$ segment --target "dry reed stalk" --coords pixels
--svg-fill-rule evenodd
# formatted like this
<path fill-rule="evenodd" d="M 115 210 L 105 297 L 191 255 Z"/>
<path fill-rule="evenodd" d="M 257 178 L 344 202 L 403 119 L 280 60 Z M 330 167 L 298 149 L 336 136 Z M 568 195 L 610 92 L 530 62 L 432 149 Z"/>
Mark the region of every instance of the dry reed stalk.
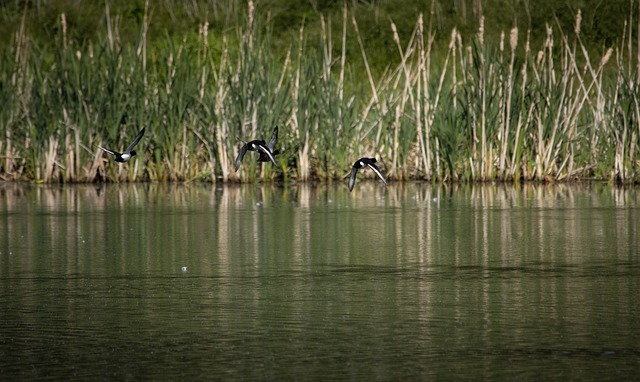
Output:
<path fill-rule="evenodd" d="M 567 75 L 565 75 L 562 80 L 561 95 L 559 99 L 560 104 L 555 115 L 553 118 L 553 124 L 551 128 L 551 135 L 543 149 L 543 172 L 546 177 L 552 169 L 551 168 L 552 159 L 556 159 L 554 154 L 557 152 L 557 147 L 559 147 L 559 143 L 556 143 L 556 137 L 561 131 L 562 117 L 562 113 L 566 100 L 567 90 L 569 86 Z"/>
<path fill-rule="evenodd" d="M 289 72 L 289 68 L 291 65 L 291 49 L 290 47 L 287 51 L 287 52 L 281 73 L 280 77 L 274 92 L 275 95 L 279 95 L 286 77 L 286 76 Z"/>
<path fill-rule="evenodd" d="M 258 105 L 257 100 L 253 99 L 251 101 L 250 100 L 251 104 L 250 110 L 252 110 L 251 116 L 251 120 L 249 122 L 251 128 L 250 137 L 254 137 L 258 135 L 258 116 L 257 118 Z"/>
<path fill-rule="evenodd" d="M 58 139 L 53 136 L 50 136 L 45 147 L 44 158 L 44 169 L 43 176 L 40 180 L 49 183 L 53 181 L 53 179 L 57 177 L 57 172 L 55 166 L 60 164 L 56 162 L 56 160 L 59 144 Z"/>
<path fill-rule="evenodd" d="M 522 107 L 519 112 L 516 130 L 515 143 L 511 163 L 511 174 L 512 178 L 516 179 L 516 172 L 519 172 L 521 157 L 520 151 L 521 147 L 520 133 L 522 128 Z M 527 79 L 527 65 L 531 51 L 530 46 L 530 28 L 527 32 L 527 36 L 525 44 L 524 63 L 521 72 L 522 78 L 520 90 L 521 95 L 520 96 L 522 100 L 525 100 L 527 95 L 526 91 Z M 526 126 L 530 126 L 534 103 L 531 103 L 527 116 Z"/>
<path fill-rule="evenodd" d="M 202 47 L 203 51 L 202 55 L 203 59 L 201 67 L 200 95 L 200 100 L 202 101 L 205 92 L 207 80 L 207 65 L 203 64 L 207 61 L 209 44 L 208 43 L 208 34 L 209 24 L 207 20 L 202 26 L 200 35 L 202 36 Z"/>
<path fill-rule="evenodd" d="M 398 164 L 399 142 L 399 135 L 400 121 L 400 117 L 402 113 L 402 107 L 399 103 L 397 106 L 396 104 L 395 118 L 393 122 L 394 133 L 393 134 L 392 159 L 392 163 L 390 168 L 388 174 L 393 177 L 398 170 Z"/>
<path fill-rule="evenodd" d="M 514 85 L 513 82 L 513 78 L 515 58 L 515 51 L 517 47 L 518 37 L 518 28 L 514 27 L 511 31 L 510 36 L 510 50 L 511 54 L 506 85 L 506 97 L 505 112 L 503 133 L 502 140 L 502 149 L 499 164 L 500 177 L 505 178 L 507 150 L 509 143 L 509 133 L 511 122 L 512 94 Z"/>
<path fill-rule="evenodd" d="M 407 56 L 411 55 L 412 48 L 412 42 L 409 43 L 407 47 L 407 54 L 403 50 L 400 41 L 396 26 L 393 21 L 389 19 L 393 35 L 393 39 L 398 49 L 399 54 L 401 59 L 400 65 L 403 71 L 405 80 L 405 86 L 402 94 L 408 95 L 411 107 L 415 110 L 415 103 L 412 90 L 412 76 L 410 68 L 407 65 Z M 404 96 L 402 102 L 402 110 L 404 110 L 406 101 Z M 415 30 L 414 33 L 415 36 Z"/>
<path fill-rule="evenodd" d="M 454 28 L 454 32 L 452 32 L 450 43 L 448 47 L 447 53 L 443 65 L 443 69 L 440 75 L 438 86 L 433 103 L 431 108 L 434 112 L 436 110 L 439 104 L 443 90 L 445 80 L 447 72 L 448 64 L 453 51 L 455 50 L 455 44 L 457 33 Z M 430 125 L 433 121 L 434 115 L 432 112 L 430 115 Z"/>
<path fill-rule="evenodd" d="M 229 143 L 229 127 L 227 118 L 218 118 L 215 123 L 210 123 L 210 135 L 215 137 L 215 144 L 216 152 L 221 171 L 223 181 L 233 180 L 237 180 L 237 176 L 235 172 L 231 171 L 233 165 L 228 155 L 228 148 L 225 143 Z M 228 70 L 227 63 L 229 55 L 228 44 L 228 38 L 223 35 L 222 50 L 218 72 L 218 82 L 217 91 L 214 98 L 214 115 L 224 116 L 225 112 L 226 95 L 229 89 L 225 86 L 225 82 L 220 80 L 225 78 L 225 74 Z M 233 142 L 230 146 L 233 147 Z"/>
<path fill-rule="evenodd" d="M 104 174 L 104 168 L 102 164 L 102 150 L 97 150 L 96 154 L 91 153 L 91 157 L 92 159 L 90 163 L 85 167 L 83 179 L 84 182 L 94 182 L 97 178 L 98 174 L 100 173 Z"/>
<path fill-rule="evenodd" d="M 179 158 L 180 163 L 179 164 L 179 172 L 176 176 L 176 178 L 180 178 L 181 174 L 185 174 L 190 166 L 189 165 L 189 156 L 187 155 L 188 137 L 188 127 L 189 123 L 185 120 L 182 124 L 182 139 L 181 150 L 182 148 L 181 154 Z M 192 124 L 195 121 L 191 121 Z"/>
<path fill-rule="evenodd" d="M 378 94 L 369 65 L 368 61 L 362 40 L 359 31 L 357 22 L 354 15 L 352 15 L 352 22 L 360 49 L 361 56 L 362 56 L 366 71 L 368 80 L 372 91 L 372 99 L 375 101 L 374 104 L 379 110 L 381 114 L 385 114 L 380 104 Z M 376 137 L 375 144 L 378 145 L 379 141 L 380 128 Z"/>
<path fill-rule="evenodd" d="M 3 169 L 1 165 L 0 167 L 0 176 L 0 180 L 7 181 L 9 180 L 8 174 L 9 176 L 9 172 L 7 169 Z M 0 140 L 0 152 L 2 151 L 4 143 L 4 141 Z"/>
<path fill-rule="evenodd" d="M 640 148 L 640 143 L 639 145 L 638 139 L 640 136 L 640 134 L 637 130 L 632 131 L 631 142 L 632 143 L 629 152 L 629 162 L 631 167 L 636 174 L 637 178 L 638 169 L 640 168 L 640 160 L 636 160 L 635 153 L 636 149 Z M 637 122 L 640 115 L 640 107 L 638 106 L 638 102 L 636 99 L 635 104 L 635 117 Z M 640 127 L 637 129 L 640 130 Z"/>
<path fill-rule="evenodd" d="M 468 46 L 466 49 L 466 54 L 460 54 L 460 65 L 462 69 L 462 87 L 468 89 L 466 96 L 466 104 L 470 106 L 472 105 L 471 97 L 476 97 L 475 94 L 477 90 L 476 86 L 472 84 L 470 72 L 474 61 L 473 60 L 472 47 Z M 469 115 L 471 130 L 469 161 L 470 165 L 470 169 L 473 179 L 478 171 L 477 165 L 478 161 L 478 144 L 479 140 L 478 135 L 478 120 L 476 107 L 469 107 L 470 112 Z"/>
<path fill-rule="evenodd" d="M 486 87 L 484 45 L 484 16 L 480 15 L 479 29 L 477 34 L 477 38 L 479 43 L 479 58 L 480 62 L 478 64 L 480 65 L 478 87 L 481 102 L 480 119 L 481 141 L 481 157 L 479 161 L 480 165 L 480 180 L 487 180 L 487 168 L 490 162 L 487 157 L 487 145 L 486 122 Z"/>
<path fill-rule="evenodd" d="M 15 34 L 15 45 L 14 70 L 11 74 L 11 86 L 15 91 L 15 98 L 20 101 L 15 103 L 15 108 L 9 112 L 9 121 L 5 126 L 5 156 L 4 171 L 11 179 L 16 177 L 20 174 L 14 174 L 14 169 L 17 165 L 15 159 L 18 156 L 14 154 L 12 127 L 15 117 L 22 113 L 20 104 L 25 105 L 28 101 L 24 98 L 28 97 L 25 91 L 25 82 L 27 63 L 29 51 L 29 41 L 26 34 L 26 11 L 22 18 L 18 29 Z"/>
<path fill-rule="evenodd" d="M 427 178 L 431 176 L 428 159 L 428 147 L 427 149 L 428 140 L 425 136 L 423 132 L 423 116 L 421 111 L 423 102 L 422 89 L 423 78 L 426 76 L 425 71 L 426 71 L 425 64 L 424 35 L 423 16 L 421 12 L 418 19 L 418 49 L 419 55 L 417 88 L 416 93 L 417 100 L 416 105 L 416 132 L 422 161 L 423 171 L 423 176 Z M 425 143 L 425 137 L 427 140 Z"/>
<path fill-rule="evenodd" d="M 109 4 L 109 0 L 105 0 L 105 13 L 107 32 L 107 39 L 109 46 L 110 51 L 113 52 L 114 50 L 114 39 L 112 31 L 110 15 Z"/>
<path fill-rule="evenodd" d="M 60 18 L 61 19 L 62 31 L 63 51 L 67 50 L 68 43 L 67 42 L 67 28 L 66 17 L 64 13 L 61 13 Z"/>
<path fill-rule="evenodd" d="M 541 50 L 542 55 L 539 54 L 539 58 L 541 70 L 546 69 L 547 78 L 542 77 L 543 72 L 541 72 L 540 81 L 544 80 L 548 87 L 555 85 L 555 81 L 553 67 L 553 36 L 551 27 L 548 25 L 546 26 L 547 36 L 543 49 Z M 537 150 L 535 158 L 536 170 L 536 177 L 539 179 L 544 179 L 544 173 L 545 150 L 544 141 L 544 124 L 539 111 L 536 116 L 537 126 Z M 546 105 L 550 105 L 551 101 L 548 94 L 545 94 L 546 100 L 545 99 Z M 537 100 L 538 104 L 542 104 L 540 100 Z M 540 95 L 538 92 L 538 98 Z M 545 67 L 545 62 L 547 66 Z"/>
<path fill-rule="evenodd" d="M 4 172 L 7 178 L 13 178 L 12 174 L 13 172 L 15 160 L 14 158 L 12 146 L 12 132 L 11 125 L 12 124 L 8 123 L 5 132 L 5 138 L 4 142 L 5 146 L 4 154 Z M 2 142 L 0 142 L 0 150 L 2 147 Z"/>
<path fill-rule="evenodd" d="M 255 6 L 253 0 L 248 0 L 248 12 L 247 10 L 248 17 L 248 23 L 246 27 L 245 41 L 247 42 L 247 46 L 249 51 L 253 51 L 253 38 L 255 23 L 254 24 L 255 16 Z"/>
<path fill-rule="evenodd" d="M 396 106 L 395 117 L 393 124 L 394 132 L 393 137 L 392 160 L 392 165 L 389 171 L 390 175 L 394 174 L 398 169 L 399 140 L 400 118 L 406 108 L 407 98 L 412 109 L 416 111 L 416 103 L 414 99 L 412 81 L 413 83 L 413 76 L 410 69 L 407 64 L 407 57 L 412 55 L 414 40 L 417 30 L 415 30 L 411 39 L 408 45 L 405 53 L 402 48 L 396 26 L 391 19 L 389 19 L 393 35 L 394 42 L 396 43 L 401 60 L 400 66 L 404 75 L 404 86 L 402 92 L 401 103 Z M 400 80 L 400 75 L 398 75 L 396 79 Z M 418 74 L 418 83 L 419 81 L 419 72 Z"/>
<path fill-rule="evenodd" d="M 422 85 L 426 100 L 429 100 L 428 84 L 430 80 L 430 73 L 431 53 L 436 34 L 433 31 L 433 21 L 435 17 L 435 2 L 432 2 L 430 9 L 430 19 L 427 31 L 427 44 L 426 51 L 422 47 L 422 58 L 423 68 L 421 80 L 422 80 Z M 423 159 L 426 164 L 425 171 L 425 178 L 430 179 L 433 175 L 431 160 L 435 156 L 436 164 L 436 168 L 439 167 L 439 155 L 433 155 L 431 151 L 432 146 L 431 141 L 431 125 L 429 121 L 429 116 L 431 112 L 429 102 L 424 104 L 422 112 L 423 113 L 418 116 L 423 118 L 424 126 L 424 130 L 425 150 Z M 438 145 L 436 141 L 435 146 L 437 149 Z"/>
<path fill-rule="evenodd" d="M 321 15 L 320 20 L 321 25 L 322 59 L 322 78 L 325 82 L 330 80 L 331 69 L 332 59 L 332 46 L 331 31 L 331 27 L 327 28 L 323 15 Z M 329 25 L 331 25 L 331 21 L 329 16 Z"/>
<path fill-rule="evenodd" d="M 636 76 L 636 85 L 640 86 L 640 9 L 640 5 L 639 3 L 638 9 L 637 26 L 637 30 L 638 38 L 636 38 L 637 42 L 637 52 L 636 50 L 637 58 L 637 65 L 636 70 L 638 71 L 635 73 L 639 74 L 639 75 Z M 632 5 L 631 10 L 630 15 L 633 9 L 633 2 Z"/>
<path fill-rule="evenodd" d="M 223 119 L 216 125 L 217 135 L 215 133 L 218 158 L 222 173 L 222 178 L 224 182 L 233 179 L 237 179 L 235 172 L 231 171 L 233 164 L 227 153 L 227 148 L 224 143 L 228 141 L 228 131 L 229 131 L 227 119 Z M 221 110 L 223 97 L 221 97 L 216 99 L 216 108 Z"/>
<path fill-rule="evenodd" d="M 633 61 L 632 63 L 633 57 L 633 22 L 632 18 L 633 12 L 632 13 L 633 7 L 633 0 L 630 0 L 630 9 L 631 11 L 629 15 L 628 24 L 628 37 L 627 41 L 628 57 L 628 73 L 632 73 L 633 69 Z M 625 25 L 627 20 L 625 18 Z M 625 29 L 626 31 L 626 24 Z"/>
<path fill-rule="evenodd" d="M 565 69 L 564 72 L 571 71 L 571 69 L 579 82 L 580 87 L 583 92 L 583 100 L 580 104 L 584 103 L 584 101 L 588 102 L 592 110 L 595 109 L 588 96 L 590 92 L 591 87 L 596 84 L 597 74 L 593 69 L 586 47 L 583 45 L 579 35 L 580 27 L 581 13 L 579 12 L 577 16 L 575 31 L 577 32 L 576 39 L 580 44 L 585 60 L 585 68 L 588 69 L 592 77 L 591 84 L 588 89 L 585 85 L 585 81 L 582 77 L 581 72 L 577 66 L 577 61 L 575 57 L 575 46 L 573 51 L 568 47 L 570 45 L 566 36 L 562 31 L 560 24 L 556 17 L 556 22 L 558 26 L 565 50 L 564 49 L 565 54 L 569 56 L 570 69 Z M 572 85 L 569 90 L 573 89 Z"/>
<path fill-rule="evenodd" d="M 299 29 L 299 45 L 297 59 L 297 64 L 292 91 L 293 104 L 291 112 L 290 123 L 294 133 L 297 142 L 301 143 L 301 148 L 298 152 L 298 157 L 299 161 L 297 169 L 298 173 L 298 179 L 301 181 L 307 181 L 309 178 L 309 137 L 308 128 L 303 141 L 302 140 L 302 135 L 300 131 L 300 124 L 298 120 L 298 115 L 300 103 L 300 86 L 304 37 L 304 22 Z"/>
<path fill-rule="evenodd" d="M 340 72 L 338 86 L 338 91 L 340 104 L 343 104 L 344 96 L 344 78 L 346 63 L 346 47 L 347 25 L 347 16 L 348 14 L 347 9 L 346 2 L 344 2 L 343 7 L 343 23 L 342 42 Z M 342 108 L 340 108 L 340 118 L 342 118 Z M 343 127 L 340 124 L 338 132 Z"/>
<path fill-rule="evenodd" d="M 147 87 L 148 83 L 147 76 L 147 36 L 149 24 L 149 0 L 145 0 L 145 6 L 143 20 L 142 31 L 142 35 L 140 43 L 138 47 L 138 56 L 141 56 L 142 62 L 142 70 L 144 89 L 145 89 L 144 104 L 145 107 L 149 106 L 149 100 L 147 96 Z"/>
<path fill-rule="evenodd" d="M 596 141 L 597 143 L 597 132 L 605 126 L 605 109 L 607 102 L 607 97 L 603 94 L 602 90 L 603 70 L 604 66 L 609 60 L 613 51 L 610 47 L 601 60 L 599 66 L 598 73 L 598 83 L 597 87 L 599 90 L 596 99 L 596 108 L 594 111 L 594 120 L 593 127 L 591 130 L 591 135 L 589 138 L 590 145 L 591 161 L 595 162 L 597 156 L 596 152 L 597 148 Z"/>
<path fill-rule="evenodd" d="M 72 127 L 70 122 L 68 119 L 68 115 L 65 108 L 63 108 L 63 123 L 65 127 L 64 142 L 64 150 L 65 154 L 64 158 L 66 170 L 64 176 L 64 180 L 67 182 L 74 181 L 76 178 L 76 170 L 75 163 L 74 146 L 72 143 L 72 137 L 71 133 Z"/>

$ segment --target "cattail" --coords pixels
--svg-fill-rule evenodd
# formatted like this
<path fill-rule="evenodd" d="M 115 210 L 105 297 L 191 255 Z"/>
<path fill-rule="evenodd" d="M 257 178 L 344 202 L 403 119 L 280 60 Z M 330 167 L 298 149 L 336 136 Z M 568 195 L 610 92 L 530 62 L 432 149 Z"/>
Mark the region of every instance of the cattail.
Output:
<path fill-rule="evenodd" d="M 62 30 L 63 34 L 63 45 L 65 51 L 67 48 L 67 26 L 66 17 L 64 13 L 61 13 L 60 17 L 61 17 Z"/>
<path fill-rule="evenodd" d="M 580 33 L 581 21 L 582 17 L 581 12 L 579 9 L 576 18 L 576 22 L 574 30 L 577 37 Z"/>
<path fill-rule="evenodd" d="M 255 9 L 254 4 L 252 0 L 248 1 L 248 23 L 246 33 L 246 39 L 248 47 L 251 50 L 253 46 L 253 37 L 254 17 Z"/>
<path fill-rule="evenodd" d="M 391 23 L 391 27 L 393 34 L 393 39 L 396 44 L 400 44 L 399 35 L 398 35 L 396 26 L 392 21 Z"/>
<path fill-rule="evenodd" d="M 511 30 L 510 37 L 510 46 L 512 53 L 514 52 L 517 46 L 518 34 L 518 29 L 519 28 L 515 27 Z"/>
<path fill-rule="evenodd" d="M 539 50 L 537 56 L 536 61 L 536 65 L 539 66 L 541 65 L 544 59 L 544 52 L 543 50 Z"/>
<path fill-rule="evenodd" d="M 168 68 L 171 72 L 171 79 L 173 79 L 174 75 L 175 75 L 175 69 L 174 64 L 173 66 L 174 60 L 173 53 L 170 53 L 168 59 Z M 166 81 L 165 88 L 165 90 L 168 95 L 171 94 L 172 90 L 171 89 L 171 85 L 173 81 L 169 80 L 170 81 Z"/>
<path fill-rule="evenodd" d="M 545 43 L 545 47 L 551 50 L 553 46 L 553 39 L 552 34 L 553 36 L 553 31 L 552 27 L 548 24 L 546 24 L 547 39 L 546 39 Z"/>
<path fill-rule="evenodd" d="M 449 49 L 453 49 L 455 46 L 455 42 L 457 41 L 458 33 L 456 28 L 453 28 L 451 34 L 451 41 L 450 39 Z"/>
<path fill-rule="evenodd" d="M 611 57 L 613 50 L 612 48 L 609 48 L 605 54 L 602 58 L 600 62 L 600 67 L 602 67 L 607 64 L 607 63 Z"/>
<path fill-rule="evenodd" d="M 248 10 L 249 21 L 248 23 L 251 28 L 253 25 L 255 9 L 254 4 L 252 0 L 250 0 L 248 3 Z"/>

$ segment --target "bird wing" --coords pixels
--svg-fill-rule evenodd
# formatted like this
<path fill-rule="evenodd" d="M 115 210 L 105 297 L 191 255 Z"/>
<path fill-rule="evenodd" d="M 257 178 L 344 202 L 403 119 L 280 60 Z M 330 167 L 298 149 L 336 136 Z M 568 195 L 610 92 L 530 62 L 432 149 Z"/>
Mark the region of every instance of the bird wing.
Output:
<path fill-rule="evenodd" d="M 145 130 L 145 128 L 143 128 L 137 135 L 133 142 L 129 145 L 125 151 L 125 153 L 131 153 L 131 152 L 133 149 L 139 142 L 144 134 Z"/>
<path fill-rule="evenodd" d="M 241 148 L 235 160 L 235 171 L 237 171 L 241 165 L 242 163 L 243 158 L 246 153 L 248 149 L 248 144 L 244 144 Z"/>
<path fill-rule="evenodd" d="M 358 168 L 354 166 L 355 167 L 352 167 L 350 176 L 348 184 L 349 190 L 351 192 L 354 186 L 356 180 L 356 176 L 358 171 Z"/>
<path fill-rule="evenodd" d="M 96 145 L 96 147 L 107 153 L 114 155 L 119 155 L 121 154 L 112 150 L 101 147 Z"/>
<path fill-rule="evenodd" d="M 375 173 L 382 181 L 386 186 L 386 181 L 378 168 L 375 164 L 371 163 L 367 163 L 367 166 L 372 169 Z"/>
<path fill-rule="evenodd" d="M 273 152 L 276 144 L 277 143 L 278 133 L 278 127 L 276 126 L 273 131 L 272 137 L 271 138 L 267 146 L 271 152 Z"/>
<path fill-rule="evenodd" d="M 274 165 L 277 165 L 275 159 L 272 154 L 270 149 L 262 144 L 257 144 L 258 150 L 259 150 L 266 154 L 270 160 L 271 160 Z"/>

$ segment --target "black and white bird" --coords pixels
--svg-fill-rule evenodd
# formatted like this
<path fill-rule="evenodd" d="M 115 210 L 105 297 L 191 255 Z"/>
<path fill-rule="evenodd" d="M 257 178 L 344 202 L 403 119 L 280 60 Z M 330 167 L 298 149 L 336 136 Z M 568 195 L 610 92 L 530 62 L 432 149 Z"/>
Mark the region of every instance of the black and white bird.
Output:
<path fill-rule="evenodd" d="M 376 175 L 380 178 L 386 186 L 386 181 L 381 173 L 379 169 L 375 164 L 377 160 L 374 158 L 368 158 L 364 157 L 359 159 L 354 163 L 352 167 L 348 185 L 350 193 L 353 188 L 355 183 L 358 170 L 364 168 L 368 167 L 373 170 Z"/>
<path fill-rule="evenodd" d="M 280 153 L 279 150 L 275 150 L 275 146 L 277 142 L 278 136 L 278 127 L 276 126 L 273 131 L 272 136 L 269 142 L 268 141 L 267 147 L 271 152 L 271 153 L 274 158 Z M 260 154 L 258 160 L 257 158 L 257 162 L 266 162 L 270 161 L 270 159 L 268 155 L 261 151 L 258 153 Z"/>
<path fill-rule="evenodd" d="M 273 135 L 268 145 L 264 140 L 254 140 L 247 142 L 241 141 L 245 144 L 241 148 L 235 161 L 235 171 L 237 171 L 241 165 L 244 157 L 247 151 L 257 151 L 260 155 L 257 162 L 263 162 L 270 161 L 276 166 L 275 153 L 272 151 L 275 146 L 277 139 L 277 127 L 275 127 Z"/>
<path fill-rule="evenodd" d="M 133 156 L 137 155 L 136 151 L 132 149 L 138 144 L 145 132 L 145 128 L 143 128 L 137 135 L 134 140 L 126 149 L 122 154 L 113 150 L 104 148 L 96 145 L 96 147 L 109 154 L 115 155 L 115 162 L 128 162 Z"/>

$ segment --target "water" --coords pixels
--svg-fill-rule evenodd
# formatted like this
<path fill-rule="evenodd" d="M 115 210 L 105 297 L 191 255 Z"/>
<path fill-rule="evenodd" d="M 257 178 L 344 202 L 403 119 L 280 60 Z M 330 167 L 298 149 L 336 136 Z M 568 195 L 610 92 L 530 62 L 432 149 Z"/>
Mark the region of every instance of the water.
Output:
<path fill-rule="evenodd" d="M 343 184 L 287 187 L 138 184 L 98 186 L 44 186 L 0 184 L 0 379 L 76 380 L 321 379 L 383 380 L 418 379 L 531 379 L 630 380 L 640 376 L 640 192 L 635 188 L 617 188 L 606 185 L 561 186 L 435 186 L 413 183 L 384 187 L 378 182 L 359 182 L 351 194 Z"/>

